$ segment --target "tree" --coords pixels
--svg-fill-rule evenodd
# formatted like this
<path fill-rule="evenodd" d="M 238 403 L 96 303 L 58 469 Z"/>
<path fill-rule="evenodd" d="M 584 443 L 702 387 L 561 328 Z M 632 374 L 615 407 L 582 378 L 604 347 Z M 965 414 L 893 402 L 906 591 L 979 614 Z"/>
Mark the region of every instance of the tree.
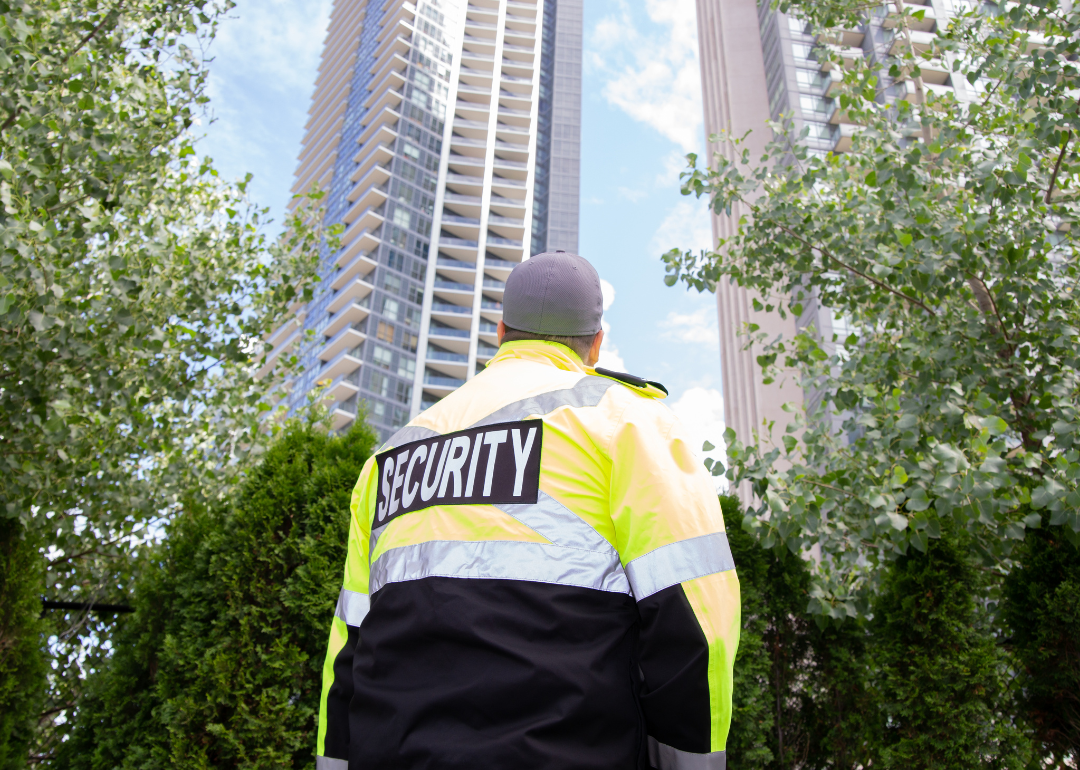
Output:
<path fill-rule="evenodd" d="M 44 692 L 45 674 L 41 625 L 38 619 L 41 607 L 36 580 L 31 579 L 42 569 L 35 542 L 24 537 L 12 536 L 11 530 L 17 528 L 17 521 L 0 517 L 0 769 L 7 770 L 22 767 L 25 763 L 28 747 L 32 739 Z"/>
<path fill-rule="evenodd" d="M 712 168 L 699 168 L 693 155 L 682 192 L 708 197 L 716 214 L 745 206 L 736 234 L 701 255 L 674 250 L 667 255 L 669 285 L 681 280 L 703 291 L 726 279 L 758 292 L 767 311 L 800 315 L 807 302 L 819 302 L 855 331 L 841 339 L 825 339 L 812 327 L 789 339 L 763 340 L 752 326 L 747 336 L 765 349 L 757 360 L 768 378 L 797 377 L 804 389 L 823 395 L 812 412 L 799 411 L 780 444 L 770 445 L 763 436 L 728 436 L 731 481 L 751 480 L 757 500 L 747 519 L 766 545 L 801 553 L 818 546 L 823 558 L 814 571 L 814 611 L 838 618 L 866 614 L 889 564 L 915 550 L 926 554 L 949 525 L 968 533 L 966 544 L 989 567 L 1007 570 L 1011 553 L 1044 513 L 1061 537 L 1080 545 L 1080 266 L 1072 226 L 1077 217 L 1080 165 L 1074 134 L 1080 127 L 1075 91 L 1080 84 L 1080 8 L 1052 0 L 961 12 L 923 54 L 908 45 L 880 68 L 860 60 L 846 70 L 836 106 L 861 127 L 848 154 L 810 155 L 781 123 L 764 158 L 751 158 L 736 136 L 717 138 L 734 144 L 734 158 L 718 154 Z M 898 97 L 895 90 L 918 80 L 925 58 L 942 58 L 980 94 L 973 103 L 927 93 L 915 104 Z M 865 23 L 866 4 L 852 0 L 798 1 L 789 5 L 818 30 Z M 911 6 L 895 22 L 902 31 L 910 21 Z"/>
<path fill-rule="evenodd" d="M 968 536 L 945 531 L 942 538 L 930 541 L 926 553 L 914 549 L 896 562 L 886 577 L 871 626 L 874 637 L 875 684 L 882 707 L 881 761 L 885 767 L 965 770 L 978 767 L 995 768 L 1024 767 L 1026 743 L 1009 708 L 1007 693 L 1007 661 L 995 642 L 986 614 L 975 607 L 980 584 L 959 540 Z"/>
<path fill-rule="evenodd" d="M 245 198 L 245 183 L 222 183 L 208 160 L 198 160 L 188 131 L 205 100 L 205 63 L 197 49 L 207 46 L 228 0 L 0 0 L 0 447 L 0 517 L 5 517 L 3 550 L 26 538 L 40 546 L 47 570 L 29 569 L 11 581 L 29 581 L 38 596 L 85 604 L 123 599 L 130 585 L 133 548 L 149 533 L 146 525 L 178 508 L 211 504 L 223 494 L 269 438 L 259 430 L 267 386 L 254 382 L 252 362 L 264 350 L 262 339 L 310 290 L 322 235 L 297 218 L 289 223 L 287 239 L 271 243 L 265 234 L 266 217 Z M 50 711 L 56 714 L 71 704 L 70 686 L 99 657 L 83 643 L 108 637 L 108 625 L 83 612 L 51 612 L 47 618 L 53 651 L 62 661 L 51 673 Z"/>
<path fill-rule="evenodd" d="M 1043 528 L 1030 533 L 1016 553 L 1018 565 L 1004 580 L 1002 616 L 1008 635 L 1008 643 L 1019 664 L 1017 687 L 1019 711 L 1031 725 L 1053 767 L 1076 766 L 1080 756 L 1080 551 L 1063 538 L 1059 529 Z"/>
<path fill-rule="evenodd" d="M 360 420 L 345 436 L 329 436 L 314 425 L 292 422 L 237 491 L 227 508 L 194 512 L 176 519 L 165 542 L 154 552 L 135 590 L 137 612 L 119 623 L 113 659 L 89 679 L 73 735 L 61 748 L 56 764 L 73 769 L 171 767 L 308 767 L 312 765 L 327 634 L 341 582 L 347 546 L 351 491 L 377 440 L 375 433 Z"/>
<path fill-rule="evenodd" d="M 817 622 L 808 611 L 810 571 L 805 561 L 793 555 L 764 549 L 753 534 L 742 527 L 743 510 L 736 496 L 722 496 L 721 501 L 728 537 L 741 587 L 742 623 L 734 677 L 732 723 L 726 750 L 732 765 L 742 768 L 848 768 L 867 765 L 876 748 L 880 710 L 868 688 L 872 657 L 866 652 L 869 641 L 862 623 Z"/>

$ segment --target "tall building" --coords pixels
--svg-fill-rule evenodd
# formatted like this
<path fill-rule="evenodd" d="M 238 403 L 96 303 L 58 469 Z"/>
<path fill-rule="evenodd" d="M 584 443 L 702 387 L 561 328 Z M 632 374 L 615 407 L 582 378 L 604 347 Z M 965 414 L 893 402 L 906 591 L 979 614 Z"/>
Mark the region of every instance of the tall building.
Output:
<path fill-rule="evenodd" d="M 834 97 L 844 72 L 820 54 L 827 48 L 839 53 L 846 64 L 861 58 L 878 67 L 883 100 L 916 99 L 912 81 L 893 82 L 888 76 L 889 60 L 908 39 L 896 29 L 895 3 L 883 5 L 859 27 L 815 36 L 802 20 L 775 10 L 768 0 L 696 0 L 706 137 L 723 132 L 739 137 L 751 131 L 748 142 L 752 157 L 758 157 L 771 137 L 767 121 L 789 119 L 796 134 L 807 128 L 806 144 L 812 153 L 848 151 L 856 127 L 847 123 Z M 792 416 L 780 408 L 786 402 L 811 403 L 822 394 L 803 391 L 789 379 L 765 385 L 755 359 L 759 352 L 745 348 L 741 330 L 749 323 L 758 324 L 771 340 L 780 334 L 790 337 L 800 328 L 814 327 L 826 341 L 842 329 L 842 321 L 815 302 L 805 302 L 803 316 L 785 320 L 753 309 L 754 293 L 724 282 L 716 286 L 726 422 L 744 442 L 749 440 L 753 431 L 772 421 L 777 442 Z M 922 19 L 911 21 L 910 41 L 917 51 L 928 50 L 937 27 L 953 12 L 949 0 L 905 0 L 904 4 L 924 12 Z M 954 91 L 959 99 L 971 98 L 966 81 L 951 82 L 948 64 L 934 59 L 920 64 L 926 89 Z M 731 215 L 712 215 L 713 235 L 717 238 L 731 236 L 745 210 L 733 210 Z M 709 144 L 710 156 L 719 151 L 734 160 L 731 145 Z"/>
<path fill-rule="evenodd" d="M 280 389 L 292 410 L 303 404 L 314 387 L 325 387 L 335 429 L 343 429 L 363 413 L 383 438 L 472 377 L 497 352 L 496 325 L 501 316 L 504 283 L 513 266 L 544 249 L 577 250 L 583 0 L 335 0 L 292 192 L 324 189 L 325 223 L 344 225 L 340 248 L 325 255 L 313 300 L 268 338 L 274 347 L 260 366 L 260 376 L 268 376 L 282 356 L 299 355 L 302 373 Z"/>

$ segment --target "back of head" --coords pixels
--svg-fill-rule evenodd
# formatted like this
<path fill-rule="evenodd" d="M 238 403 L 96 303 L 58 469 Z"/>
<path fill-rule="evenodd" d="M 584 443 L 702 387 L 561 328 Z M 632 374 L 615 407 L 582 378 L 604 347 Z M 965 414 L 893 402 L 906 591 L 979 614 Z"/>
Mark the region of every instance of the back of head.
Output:
<path fill-rule="evenodd" d="M 506 282 L 503 319 L 508 331 L 502 341 L 537 339 L 557 342 L 565 345 L 584 358 L 595 336 L 601 329 L 603 300 L 598 273 L 588 261 L 581 256 L 560 251 L 535 255 L 514 268 Z"/>

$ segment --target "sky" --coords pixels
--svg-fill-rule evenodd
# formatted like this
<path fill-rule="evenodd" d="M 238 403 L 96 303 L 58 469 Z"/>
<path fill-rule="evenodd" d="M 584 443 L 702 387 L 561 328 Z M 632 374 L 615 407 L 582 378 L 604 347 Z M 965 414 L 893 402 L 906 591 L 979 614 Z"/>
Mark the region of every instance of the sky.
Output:
<path fill-rule="evenodd" d="M 678 191 L 687 152 L 701 153 L 704 142 L 694 0 L 587 0 L 584 25 L 580 253 L 594 264 L 604 282 L 606 339 L 600 365 L 662 382 L 672 394 L 666 401 L 686 424 L 696 449 L 707 439 L 722 447 L 723 414 L 715 297 L 664 286 L 661 254 L 673 247 L 706 249 L 712 240 L 706 204 Z M 270 208 L 278 222 L 288 200 L 331 5 L 330 0 L 238 0 L 210 49 L 209 111 L 197 130 L 205 134 L 198 145 L 227 179 L 254 174 L 249 193 L 256 202 Z M 708 454 L 721 457 L 721 448 Z"/>

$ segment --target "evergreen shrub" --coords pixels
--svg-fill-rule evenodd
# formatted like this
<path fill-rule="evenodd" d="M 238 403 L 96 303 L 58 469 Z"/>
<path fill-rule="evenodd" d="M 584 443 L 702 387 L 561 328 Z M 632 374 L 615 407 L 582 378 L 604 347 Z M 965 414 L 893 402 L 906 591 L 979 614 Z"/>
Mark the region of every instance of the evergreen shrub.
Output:
<path fill-rule="evenodd" d="M 960 545 L 968 533 L 945 531 L 942 538 L 929 540 L 925 554 L 912 549 L 897 560 L 883 582 L 883 590 L 876 602 L 871 626 L 873 675 L 883 717 L 880 756 L 883 767 L 939 770 L 1023 767 L 1024 742 L 1008 706 L 1008 661 L 992 630 L 990 612 L 975 600 L 985 586 L 968 559 L 969 550 Z"/>
<path fill-rule="evenodd" d="M 43 577 L 38 551 L 16 518 L 0 516 L 0 770 L 11 770 L 24 767 L 43 698 L 46 672 L 40 616 L 42 607 Z"/>
<path fill-rule="evenodd" d="M 357 423 L 344 437 L 329 436 L 310 425 L 292 424 L 271 448 L 226 509 L 185 514 L 176 521 L 137 584 L 135 614 L 119 622 L 111 664 L 89 679 L 72 738 L 61 748 L 56 765 L 77 770 L 103 770 L 115 768 L 295 768 L 312 766 L 326 638 L 341 583 L 347 543 L 351 491 L 377 440 L 368 426 Z"/>
<path fill-rule="evenodd" d="M 1064 766 L 1068 757 L 1075 768 L 1080 762 L 1080 550 L 1067 541 L 1060 528 L 1043 528 L 1029 532 L 1016 554 L 1019 564 L 1007 577 L 1004 584 L 1002 614 L 1010 636 L 1009 643 L 1019 663 L 1017 703 L 1020 711 L 1031 725 L 1047 759 L 1056 767 Z"/>

